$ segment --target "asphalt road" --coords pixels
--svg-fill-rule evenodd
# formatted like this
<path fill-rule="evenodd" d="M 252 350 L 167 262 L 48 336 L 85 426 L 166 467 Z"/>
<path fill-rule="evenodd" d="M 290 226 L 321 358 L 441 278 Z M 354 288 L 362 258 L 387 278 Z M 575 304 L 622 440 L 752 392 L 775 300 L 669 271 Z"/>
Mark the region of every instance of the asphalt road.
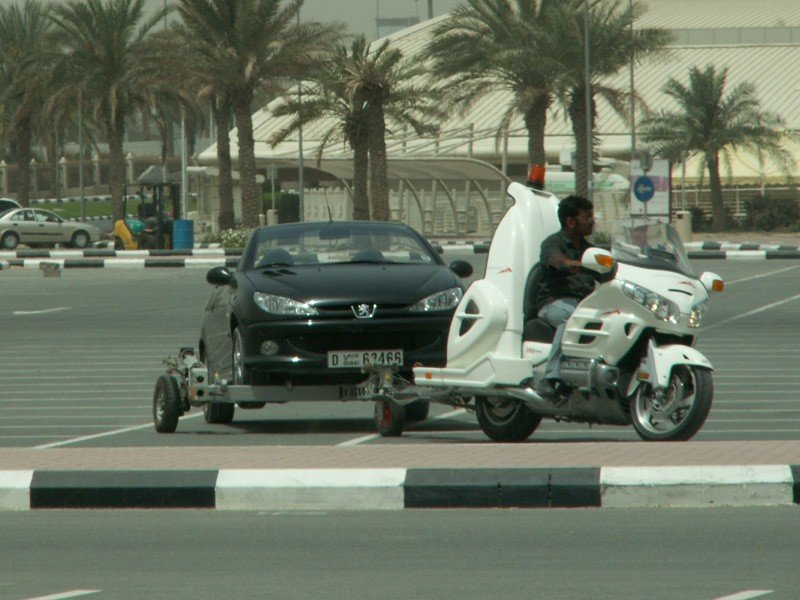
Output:
<path fill-rule="evenodd" d="M 489 443 L 471 414 L 453 413 L 448 406 L 433 406 L 434 418 L 406 430 L 401 438 L 380 438 L 374 435 L 372 403 L 342 403 L 296 402 L 255 411 L 239 411 L 231 426 L 206 425 L 198 408 L 182 419 L 175 434 L 159 436 L 152 427 L 151 406 L 154 383 L 163 370 L 162 360 L 184 346 L 196 346 L 203 305 L 210 292 L 203 269 L 67 269 L 57 278 L 46 278 L 35 268 L 0 272 L 0 447 L 203 445 L 296 445 L 452 443 Z M 709 419 L 695 440 L 733 440 L 800 439 L 800 374 L 796 367 L 800 346 L 800 261 L 763 260 L 741 261 L 694 261 L 697 271 L 714 270 L 727 280 L 726 292 L 712 297 L 711 313 L 701 331 L 698 347 L 714 363 L 715 400 Z M 638 439 L 630 428 L 562 424 L 544 421 L 529 442 L 632 440 Z M 476 266 L 476 277 L 482 275 L 486 255 L 468 255 Z M 448 254 L 446 260 L 465 257 Z"/>
<path fill-rule="evenodd" d="M 0 544 L 0 597 L 11 600 L 76 597 L 81 589 L 97 599 L 307 598 L 346 599 L 427 598 L 467 600 L 493 598 L 567 600 L 666 600 L 687 599 L 706 600 L 791 599 L 800 597 L 800 574 L 797 568 L 797 538 L 800 531 L 796 507 L 746 509 L 665 509 L 433 510 L 312 513 L 189 511 L 38 511 L 5 514 L 0 522 L 0 539 L 14 542 Z"/>

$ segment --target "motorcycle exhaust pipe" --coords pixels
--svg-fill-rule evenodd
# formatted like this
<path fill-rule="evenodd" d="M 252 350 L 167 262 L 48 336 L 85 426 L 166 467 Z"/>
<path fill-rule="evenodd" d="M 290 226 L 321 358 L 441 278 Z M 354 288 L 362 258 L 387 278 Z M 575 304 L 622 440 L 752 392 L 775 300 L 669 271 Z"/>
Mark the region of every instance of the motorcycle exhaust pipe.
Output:
<path fill-rule="evenodd" d="M 556 406 L 550 401 L 541 397 L 535 390 L 529 387 L 519 388 L 460 388 L 456 390 L 456 393 L 463 396 L 483 396 L 509 398 L 522 401 L 527 407 L 536 412 L 543 415 L 553 415 L 560 414 Z"/>

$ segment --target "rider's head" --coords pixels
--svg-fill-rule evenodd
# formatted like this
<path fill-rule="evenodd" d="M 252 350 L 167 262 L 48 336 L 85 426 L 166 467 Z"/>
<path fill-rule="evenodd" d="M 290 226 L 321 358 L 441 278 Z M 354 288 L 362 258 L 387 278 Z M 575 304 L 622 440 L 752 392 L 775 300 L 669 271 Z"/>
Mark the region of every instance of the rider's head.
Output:
<path fill-rule="evenodd" d="M 593 205 L 588 199 L 575 195 L 570 195 L 560 201 L 558 207 L 558 216 L 562 229 L 569 234 L 574 233 L 583 237 L 587 236 L 591 234 L 594 226 Z"/>

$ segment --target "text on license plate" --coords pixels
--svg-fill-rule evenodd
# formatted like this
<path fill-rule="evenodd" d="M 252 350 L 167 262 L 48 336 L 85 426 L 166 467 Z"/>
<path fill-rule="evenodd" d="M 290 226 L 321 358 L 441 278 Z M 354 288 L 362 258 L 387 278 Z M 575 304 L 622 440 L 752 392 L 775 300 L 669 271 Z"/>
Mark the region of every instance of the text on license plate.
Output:
<path fill-rule="evenodd" d="M 403 355 L 403 350 L 360 350 L 356 351 L 331 351 L 327 353 L 327 360 L 328 368 L 359 368 L 366 364 L 381 365 L 402 365 L 404 360 Z"/>

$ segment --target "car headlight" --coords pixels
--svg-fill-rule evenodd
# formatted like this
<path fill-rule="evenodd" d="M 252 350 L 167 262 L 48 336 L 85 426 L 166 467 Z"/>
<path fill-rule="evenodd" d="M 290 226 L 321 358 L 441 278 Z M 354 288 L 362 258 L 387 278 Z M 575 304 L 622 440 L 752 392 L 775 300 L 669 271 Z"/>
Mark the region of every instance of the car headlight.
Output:
<path fill-rule="evenodd" d="M 679 307 L 675 303 L 664 297 L 646 288 L 630 282 L 623 281 L 621 287 L 622 291 L 636 302 L 653 312 L 658 319 L 677 324 L 680 313 Z"/>
<path fill-rule="evenodd" d="M 308 304 L 304 303 L 285 297 L 269 294 L 256 292 L 253 297 L 255 304 L 266 312 L 274 315 L 289 316 L 313 316 L 319 314 L 318 310 Z"/>
<path fill-rule="evenodd" d="M 694 328 L 699 327 L 702 320 L 705 314 L 708 310 L 709 304 L 708 300 L 704 300 L 699 303 L 693 306 L 691 310 L 688 322 L 689 327 L 693 327 Z"/>
<path fill-rule="evenodd" d="M 439 311 L 451 309 L 457 306 L 463 295 L 462 289 L 458 287 L 454 287 L 431 295 L 425 298 L 420 300 L 410 307 L 410 311 L 420 312 Z"/>

